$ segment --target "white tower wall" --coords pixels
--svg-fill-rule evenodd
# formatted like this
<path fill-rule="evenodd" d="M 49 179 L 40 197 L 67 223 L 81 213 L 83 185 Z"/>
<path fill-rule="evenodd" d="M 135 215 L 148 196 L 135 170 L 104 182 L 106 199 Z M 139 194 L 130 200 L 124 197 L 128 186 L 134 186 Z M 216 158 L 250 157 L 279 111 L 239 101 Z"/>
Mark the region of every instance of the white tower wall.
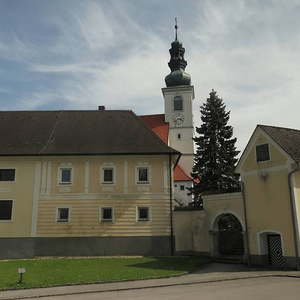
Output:
<path fill-rule="evenodd" d="M 169 146 L 181 152 L 182 156 L 179 163 L 182 168 L 186 173 L 186 174 L 190 175 L 193 166 L 194 146 L 193 139 L 194 127 L 193 123 L 192 102 L 194 98 L 194 86 L 175 86 L 173 87 L 167 87 L 162 89 L 163 94 L 164 98 L 165 112 L 165 121 L 169 123 Z M 179 96 L 183 99 L 183 110 L 174 110 L 174 97 Z M 177 117 L 182 118 L 183 116 L 183 121 L 179 123 L 175 121 Z"/>

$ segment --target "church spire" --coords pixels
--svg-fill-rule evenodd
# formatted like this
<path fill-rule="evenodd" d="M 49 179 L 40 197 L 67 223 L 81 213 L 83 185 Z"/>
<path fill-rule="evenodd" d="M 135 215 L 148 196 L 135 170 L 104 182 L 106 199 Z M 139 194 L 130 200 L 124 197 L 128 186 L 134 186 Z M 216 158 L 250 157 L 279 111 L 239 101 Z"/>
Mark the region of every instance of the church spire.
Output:
<path fill-rule="evenodd" d="M 177 18 L 175 18 L 175 40 L 171 43 L 171 47 L 169 50 L 170 56 L 170 60 L 168 64 L 169 67 L 171 71 L 171 73 L 165 77 L 165 80 L 167 87 L 173 86 L 186 85 L 190 85 L 191 79 L 189 74 L 185 72 L 185 70 L 187 63 L 185 59 L 184 58 L 185 49 L 182 45 L 182 43 L 178 41 L 177 33 L 178 27 L 177 22 Z"/>
<path fill-rule="evenodd" d="M 178 28 L 177 21 L 177 17 L 175 17 L 175 41 L 177 41 L 177 32 Z"/>

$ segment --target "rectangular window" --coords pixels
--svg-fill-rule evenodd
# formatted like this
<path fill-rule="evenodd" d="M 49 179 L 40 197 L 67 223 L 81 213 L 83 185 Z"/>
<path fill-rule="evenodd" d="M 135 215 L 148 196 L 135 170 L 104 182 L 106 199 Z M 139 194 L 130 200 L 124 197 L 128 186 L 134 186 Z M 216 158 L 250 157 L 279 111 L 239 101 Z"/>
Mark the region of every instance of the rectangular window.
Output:
<path fill-rule="evenodd" d="M 15 169 L 0 169 L 0 181 L 15 181 Z"/>
<path fill-rule="evenodd" d="M 0 200 L 0 220 L 11 220 L 12 218 L 12 209 L 13 201 L 11 200 Z"/>
<path fill-rule="evenodd" d="M 261 145 L 257 145 L 256 148 L 256 158 L 257 162 L 269 161 L 270 159 L 269 149 L 269 145 L 267 144 L 263 144 Z"/>
<path fill-rule="evenodd" d="M 113 168 L 104 168 L 103 171 L 103 183 L 113 183 Z"/>
<path fill-rule="evenodd" d="M 138 221 L 148 221 L 150 220 L 149 213 L 149 207 L 138 207 Z"/>
<path fill-rule="evenodd" d="M 113 221 L 113 209 L 110 207 L 104 207 L 102 208 L 101 209 L 101 221 L 105 221 L 103 222 L 109 221 Z"/>
<path fill-rule="evenodd" d="M 182 111 L 183 109 L 183 100 L 181 96 L 175 96 L 174 99 L 174 111 Z"/>
<path fill-rule="evenodd" d="M 182 190 L 182 192 L 185 188 L 185 186 L 184 185 L 180 185 L 180 190 Z"/>
<path fill-rule="evenodd" d="M 148 168 L 146 167 L 138 167 L 138 183 L 149 183 Z"/>
<path fill-rule="evenodd" d="M 70 168 L 61 168 L 60 171 L 60 184 L 71 184 L 72 178 L 72 169 Z"/>
<path fill-rule="evenodd" d="M 68 222 L 69 220 L 69 208 L 58 208 L 57 213 L 57 222 Z"/>

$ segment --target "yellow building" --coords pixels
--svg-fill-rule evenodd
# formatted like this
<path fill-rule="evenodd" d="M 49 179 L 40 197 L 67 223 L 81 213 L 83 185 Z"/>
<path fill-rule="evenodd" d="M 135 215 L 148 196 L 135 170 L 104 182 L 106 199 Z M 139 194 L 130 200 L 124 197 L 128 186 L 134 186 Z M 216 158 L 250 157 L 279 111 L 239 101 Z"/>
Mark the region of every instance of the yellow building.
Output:
<path fill-rule="evenodd" d="M 254 265 L 271 265 L 285 267 L 299 268 L 299 260 L 300 176 L 300 130 L 270 126 L 258 125 L 251 137 L 239 161 L 236 172 L 241 174 L 242 193 L 215 194 L 203 196 L 203 210 L 176 210 L 174 216 L 174 228 L 177 252 L 210 256 L 217 261 L 230 262 L 242 262 Z"/>
<path fill-rule="evenodd" d="M 164 144 L 132 111 L 99 111 L 36 111 L 0 112 L 0 135 L 1 139 L 0 160 L 0 257 L 27 257 L 49 255 L 108 255 L 127 254 L 170 255 L 172 248 L 171 226 L 172 210 L 172 171 L 177 162 L 180 153 Z"/>
<path fill-rule="evenodd" d="M 245 224 L 247 228 L 247 233 L 249 258 L 250 264 L 266 264 L 296 266 L 299 262 L 299 222 L 300 212 L 299 208 L 300 202 L 300 171 L 299 167 L 300 157 L 300 131 L 292 129 L 270 126 L 258 125 L 250 139 L 248 144 L 243 153 L 237 167 L 237 172 L 241 174 L 241 179 L 244 187 L 245 217 Z"/>

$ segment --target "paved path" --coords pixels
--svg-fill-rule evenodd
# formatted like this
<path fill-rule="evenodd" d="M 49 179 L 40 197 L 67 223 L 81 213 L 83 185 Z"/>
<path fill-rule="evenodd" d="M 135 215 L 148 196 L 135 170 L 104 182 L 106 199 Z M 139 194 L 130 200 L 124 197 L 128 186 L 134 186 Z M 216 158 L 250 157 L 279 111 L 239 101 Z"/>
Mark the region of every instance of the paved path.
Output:
<path fill-rule="evenodd" d="M 22 290 L 6 291 L 0 292 L 0 300 L 13 299 L 27 299 L 39 297 L 56 296 L 73 295 L 75 300 L 75 295 L 83 295 L 99 293 L 105 293 L 114 291 L 119 292 L 146 290 L 151 290 L 155 288 L 162 288 L 173 287 L 175 290 L 199 285 L 201 283 L 223 282 L 231 280 L 243 279 L 238 282 L 245 282 L 246 279 L 254 279 L 260 277 L 260 279 L 292 280 L 299 281 L 298 285 L 300 286 L 300 271 L 268 271 L 260 269 L 250 268 L 243 265 L 235 265 L 214 263 L 203 266 L 203 268 L 197 272 L 191 274 L 175 277 L 160 279 L 153 279 L 132 281 L 96 284 L 76 285 L 47 288 L 41 288 Z M 169 298 L 173 300 L 177 298 Z"/>

